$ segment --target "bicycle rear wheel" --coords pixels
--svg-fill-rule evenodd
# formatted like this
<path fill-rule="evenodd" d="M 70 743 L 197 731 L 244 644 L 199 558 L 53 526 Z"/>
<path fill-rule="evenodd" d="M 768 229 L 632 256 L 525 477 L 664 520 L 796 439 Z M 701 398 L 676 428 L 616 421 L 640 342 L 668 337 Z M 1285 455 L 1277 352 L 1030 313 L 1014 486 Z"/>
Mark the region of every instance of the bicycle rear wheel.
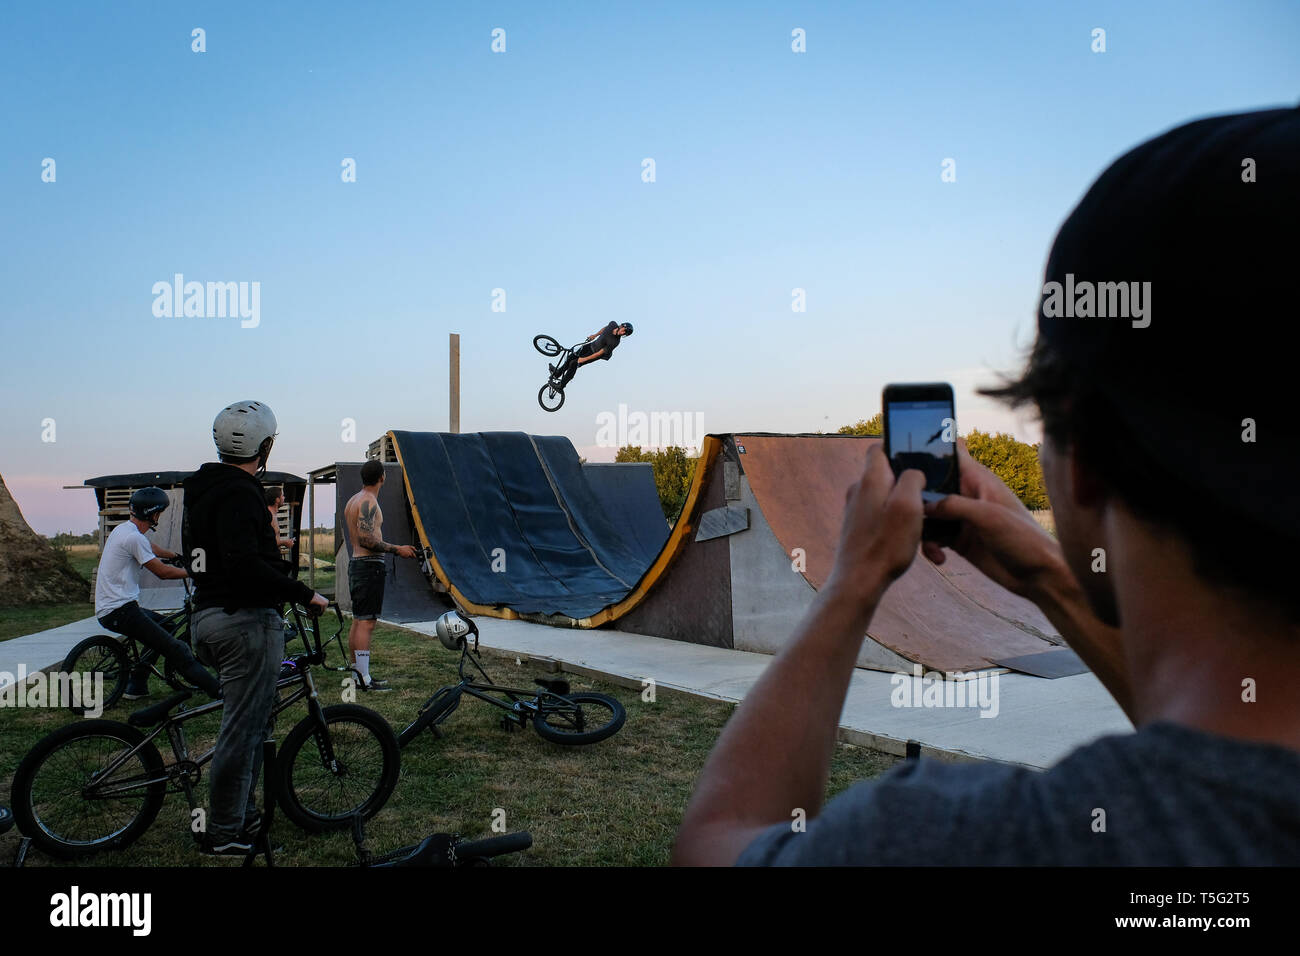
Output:
<path fill-rule="evenodd" d="M 298 723 L 289 733 L 277 759 L 278 797 L 287 817 L 306 832 L 342 829 L 350 825 L 355 813 L 369 820 L 384 806 L 396 786 L 400 765 L 400 749 L 396 735 L 381 715 L 357 704 L 341 704 L 323 708 L 324 728 L 311 715 Z M 325 755 L 331 748 L 335 759 L 327 761 Z"/>
<path fill-rule="evenodd" d="M 121 698 L 126 686 L 130 670 L 129 656 L 122 642 L 107 635 L 97 635 L 81 641 L 69 653 L 61 666 L 64 674 L 92 674 L 92 680 L 102 680 L 103 695 L 100 704 L 104 710 L 113 707 Z M 86 708 L 72 707 L 73 713 L 82 714 Z"/>
<path fill-rule="evenodd" d="M 612 736 L 623 726 L 627 715 L 623 706 L 617 699 L 596 693 L 582 692 L 562 696 L 546 694 L 539 699 L 538 711 L 533 720 L 534 730 L 545 739 L 558 744 L 577 745 L 594 743 Z"/>
<path fill-rule="evenodd" d="M 45 852 L 62 859 L 77 859 L 105 850 L 123 849 L 139 838 L 155 819 L 167 795 L 163 761 L 156 747 L 136 728 L 113 720 L 91 720 L 68 725 L 44 737 L 27 753 L 15 774 L 12 791 L 13 808 L 21 831 Z"/>

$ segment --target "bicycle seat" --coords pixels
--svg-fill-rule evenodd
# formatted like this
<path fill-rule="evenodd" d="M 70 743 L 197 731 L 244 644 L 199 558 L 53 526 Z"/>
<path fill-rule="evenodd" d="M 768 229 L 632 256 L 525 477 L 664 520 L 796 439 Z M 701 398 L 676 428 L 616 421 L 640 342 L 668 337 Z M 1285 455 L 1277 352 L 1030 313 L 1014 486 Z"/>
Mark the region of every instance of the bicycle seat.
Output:
<path fill-rule="evenodd" d="M 394 861 L 389 865 L 398 866 L 448 867 L 452 865 L 450 850 L 455 838 L 452 834 L 438 833 L 424 839 L 411 854 L 399 860 Z"/>
<path fill-rule="evenodd" d="M 130 725 L 141 727 L 150 727 L 162 722 L 173 708 L 192 697 L 192 693 L 188 691 L 180 691 L 154 705 L 136 711 L 129 715 L 127 720 Z"/>
<path fill-rule="evenodd" d="M 8 832 L 14 825 L 15 821 L 12 813 L 10 809 L 6 807 L 0 807 L 0 835 Z"/>
<path fill-rule="evenodd" d="M 571 690 L 569 681 L 562 679 L 556 679 L 534 678 L 534 683 L 555 694 L 562 695 L 567 695 Z"/>

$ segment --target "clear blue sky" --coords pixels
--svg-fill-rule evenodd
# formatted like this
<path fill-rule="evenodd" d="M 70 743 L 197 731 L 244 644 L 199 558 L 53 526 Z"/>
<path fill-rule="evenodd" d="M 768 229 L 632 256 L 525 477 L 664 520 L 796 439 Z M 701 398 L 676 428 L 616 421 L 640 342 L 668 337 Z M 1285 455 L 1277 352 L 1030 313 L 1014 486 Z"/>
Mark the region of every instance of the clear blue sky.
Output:
<path fill-rule="evenodd" d="M 1203 114 L 1295 103 L 1300 94 L 1300 3 L 1174 2 L 481 4 L 9 3 L 0 10 L 0 190 L 4 352 L 0 470 L 38 531 L 89 530 L 95 522 L 90 493 L 55 489 L 113 471 L 190 468 L 211 457 L 210 420 L 225 403 L 253 396 L 271 403 L 282 426 L 273 467 L 296 471 L 362 456 L 364 443 L 388 428 L 445 429 L 447 332 L 462 333 L 463 430 L 515 429 L 565 435 L 593 458 L 597 414 L 618 409 L 702 412 L 706 430 L 826 431 L 876 412 L 887 381 L 952 380 L 960 427 L 1003 428 L 1033 440 L 1035 429 L 972 397 L 971 387 L 1016 364 L 1027 341 L 1047 246 L 1071 206 L 1108 161 L 1146 137 Z M 546 362 L 529 345 L 537 331 L 573 341 L 611 319 L 634 321 L 638 331 L 611 362 L 579 374 L 563 412 L 548 416 L 535 405 Z M 261 326 L 243 330 L 236 319 L 154 318 L 152 285 L 180 271 L 188 280 L 261 282 Z M 339 441 L 342 418 L 356 419 L 359 445 Z M 206 29 L 207 53 L 191 53 L 191 28 Z M 357 160 L 357 183 L 339 181 L 344 157 Z M 1106 29 L 1107 53 L 1090 51 L 1092 28 Z M 807 313 L 790 311 L 794 287 L 807 289 Z M 790 51 L 793 28 L 807 31 L 807 53 Z M 941 161 L 956 159 L 957 182 L 940 182 Z M 57 183 L 40 181 L 44 157 L 56 159 Z M 657 182 L 641 182 L 644 157 L 656 160 Z M 506 53 L 490 52 L 495 27 L 506 30 Z M 496 287 L 506 289 L 507 312 L 490 311 Z M 56 420 L 56 442 L 41 442 L 44 418 Z"/>

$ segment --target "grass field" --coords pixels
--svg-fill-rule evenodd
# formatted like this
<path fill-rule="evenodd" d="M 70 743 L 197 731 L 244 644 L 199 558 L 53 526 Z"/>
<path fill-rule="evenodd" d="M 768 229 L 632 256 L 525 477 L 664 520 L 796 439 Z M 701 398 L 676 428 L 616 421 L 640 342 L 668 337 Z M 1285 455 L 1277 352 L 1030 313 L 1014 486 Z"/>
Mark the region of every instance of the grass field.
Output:
<path fill-rule="evenodd" d="M 434 831 L 458 832 L 469 838 L 490 835 L 493 810 L 504 809 L 507 828 L 531 830 L 536 845 L 514 865 L 664 865 L 694 780 L 733 708 L 729 704 L 661 692 L 655 703 L 643 702 L 638 692 L 574 676 L 574 689 L 594 689 L 620 698 L 629 712 L 626 726 L 612 738 L 588 747 L 568 748 L 546 742 L 532 731 L 507 733 L 498 724 L 499 711 L 469 699 L 444 723 L 442 740 L 425 733 L 402 752 L 401 780 L 387 807 L 367 826 L 370 849 L 378 852 L 412 842 Z M 396 729 L 406 725 L 432 690 L 455 679 L 455 657 L 431 638 L 380 625 L 374 634 L 374 672 L 392 681 L 393 693 L 361 696 L 358 702 L 381 712 Z M 237 866 L 239 862 L 201 857 L 192 845 L 184 796 L 170 795 L 157 821 L 133 848 L 92 858 L 90 865 L 123 866 L 206 865 Z M 25 752 L 43 735 L 75 719 L 65 712 L 0 709 L 0 804 L 8 804 L 13 772 Z M 284 865 L 344 865 L 355 858 L 348 833 L 308 836 L 280 816 L 275 831 Z M 889 768 L 897 758 L 840 744 L 833 760 L 829 794 Z M 542 670 L 511 658 L 487 658 L 488 673 L 504 683 L 527 684 Z M 340 674 L 316 671 L 323 704 L 340 701 Z M 278 729 L 281 739 L 306 711 L 301 705 L 282 715 Z M 0 838 L 0 860 L 12 859 L 19 837 L 14 832 Z M 213 739 L 216 718 L 205 718 L 208 724 L 191 739 L 192 746 Z M 125 702 L 104 715 L 121 721 L 135 704 Z M 29 866 L 54 862 L 34 851 Z M 153 701 L 161 698 L 162 688 L 155 679 Z"/>
<path fill-rule="evenodd" d="M 94 608 L 93 602 L 29 606 L 0 609 L 0 641 L 67 624 L 93 615 Z M 98 548 L 94 545 L 74 545 L 67 548 L 69 562 L 78 573 L 89 580 L 98 563 Z"/>

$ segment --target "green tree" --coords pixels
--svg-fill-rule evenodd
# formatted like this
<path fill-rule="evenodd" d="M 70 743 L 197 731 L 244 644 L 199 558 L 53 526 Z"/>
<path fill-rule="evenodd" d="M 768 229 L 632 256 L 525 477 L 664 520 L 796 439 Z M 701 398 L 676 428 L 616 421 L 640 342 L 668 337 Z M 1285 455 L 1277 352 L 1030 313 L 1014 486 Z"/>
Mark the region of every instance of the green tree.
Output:
<path fill-rule="evenodd" d="M 881 412 L 868 419 L 860 420 L 856 424 L 841 426 L 835 434 L 862 436 L 883 436 L 883 425 Z"/>
<path fill-rule="evenodd" d="M 1027 507 L 1034 511 L 1050 508 L 1038 455 L 1038 445 L 1026 444 L 1005 433 L 990 434 L 977 430 L 973 430 L 964 436 L 971 456 L 997 474 Z M 865 436 L 883 436 L 882 414 L 878 413 L 871 418 L 840 427 L 835 434 Z"/>
<path fill-rule="evenodd" d="M 1025 505 L 1032 510 L 1042 510 L 1050 507 L 1038 453 L 1039 446 L 1024 443 L 1005 433 L 989 434 L 976 429 L 964 436 L 970 456 L 1000 477 Z"/>
<path fill-rule="evenodd" d="M 685 448 L 673 446 L 660 450 L 643 451 L 640 446 L 624 446 L 616 452 L 615 462 L 647 462 L 651 464 L 657 489 L 664 514 L 669 521 L 675 522 L 685 502 L 694 473 L 697 459 L 688 454 Z"/>

